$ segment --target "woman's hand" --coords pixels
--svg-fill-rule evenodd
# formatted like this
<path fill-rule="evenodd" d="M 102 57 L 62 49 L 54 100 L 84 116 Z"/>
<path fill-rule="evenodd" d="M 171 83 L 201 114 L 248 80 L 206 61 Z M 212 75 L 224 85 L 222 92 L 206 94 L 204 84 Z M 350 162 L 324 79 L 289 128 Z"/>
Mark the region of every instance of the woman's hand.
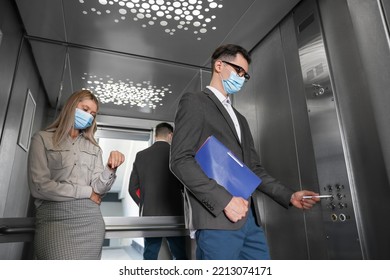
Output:
<path fill-rule="evenodd" d="M 121 152 L 117 151 L 111 151 L 108 160 L 107 165 L 110 169 L 114 170 L 118 167 L 125 161 L 125 157 L 124 156 Z"/>
<path fill-rule="evenodd" d="M 92 192 L 92 193 L 90 197 L 90 199 L 94 202 L 99 205 L 101 204 L 101 196 L 93 191 Z"/>

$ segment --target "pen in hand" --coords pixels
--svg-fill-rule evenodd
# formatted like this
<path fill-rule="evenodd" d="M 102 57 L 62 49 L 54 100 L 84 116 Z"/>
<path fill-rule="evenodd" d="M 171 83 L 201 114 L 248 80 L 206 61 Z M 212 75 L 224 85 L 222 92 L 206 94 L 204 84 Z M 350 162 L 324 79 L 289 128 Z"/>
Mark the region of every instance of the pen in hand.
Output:
<path fill-rule="evenodd" d="M 317 198 L 329 198 L 333 196 L 331 195 L 316 195 L 312 196 L 303 196 L 302 199 L 306 199 Z"/>

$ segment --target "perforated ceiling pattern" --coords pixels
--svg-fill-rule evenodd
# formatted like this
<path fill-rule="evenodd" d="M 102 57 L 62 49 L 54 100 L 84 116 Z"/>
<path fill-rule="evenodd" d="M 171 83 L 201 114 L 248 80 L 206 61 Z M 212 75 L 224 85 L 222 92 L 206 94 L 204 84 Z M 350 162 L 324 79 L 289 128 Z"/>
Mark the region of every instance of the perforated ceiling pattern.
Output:
<path fill-rule="evenodd" d="M 85 9 L 81 12 L 86 15 L 91 13 L 99 16 L 105 13 L 111 15 L 114 22 L 130 20 L 137 22 L 144 28 L 153 27 L 151 26 L 159 25 L 162 32 L 173 35 L 177 32 L 191 32 L 197 40 L 202 40 L 201 35 L 218 28 L 212 24 L 217 17 L 213 10 L 223 8 L 222 0 L 181 0 L 175 1 L 153 0 L 142 1 L 138 0 L 114 0 L 110 1 L 104 0 L 99 0 L 96 7 Z M 79 0 L 80 4 L 84 4 L 86 0 Z"/>
<path fill-rule="evenodd" d="M 112 103 L 112 104 L 132 107 L 137 106 L 142 108 L 147 106 L 152 109 L 156 109 L 157 106 L 163 106 L 163 100 L 166 94 L 172 94 L 169 83 L 166 87 L 159 87 L 152 85 L 151 81 L 144 81 L 141 83 L 135 83 L 128 78 L 124 81 L 120 80 L 117 81 L 108 75 L 105 77 L 99 77 L 95 75 L 89 75 L 85 72 L 82 80 L 85 80 L 88 86 L 84 89 L 90 89 L 99 99 L 101 103 Z"/>
<path fill-rule="evenodd" d="M 59 0 L 14 0 L 18 8 L 50 103 L 53 108 L 61 108 L 67 98 L 72 92 L 84 88 L 90 89 L 101 99 L 100 114 L 145 119 L 172 121 L 181 95 L 187 91 L 199 90 L 208 84 L 209 74 L 202 77 L 203 73 L 209 73 L 211 52 L 218 46 L 227 43 L 239 44 L 250 51 L 300 0 Z"/>

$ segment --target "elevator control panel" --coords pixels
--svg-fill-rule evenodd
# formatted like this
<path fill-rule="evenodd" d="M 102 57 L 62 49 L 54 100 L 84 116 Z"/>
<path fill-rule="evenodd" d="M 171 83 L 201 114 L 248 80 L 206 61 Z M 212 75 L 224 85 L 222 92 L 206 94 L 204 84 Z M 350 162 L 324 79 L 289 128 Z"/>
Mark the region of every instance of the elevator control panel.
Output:
<path fill-rule="evenodd" d="M 337 184 L 337 183 L 333 185 L 329 184 L 323 188 L 323 194 L 330 195 L 328 198 L 322 199 L 322 203 L 325 211 L 329 213 L 328 218 L 333 222 L 345 222 L 351 219 L 351 214 L 352 209 L 351 209 L 349 193 L 343 184 Z"/>

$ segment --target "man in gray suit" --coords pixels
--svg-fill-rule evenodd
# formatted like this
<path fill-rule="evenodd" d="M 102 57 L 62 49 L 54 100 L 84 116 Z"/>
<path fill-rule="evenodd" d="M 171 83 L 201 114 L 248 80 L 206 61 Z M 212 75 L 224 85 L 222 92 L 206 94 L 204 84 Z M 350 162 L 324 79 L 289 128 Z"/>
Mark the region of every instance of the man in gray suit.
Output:
<path fill-rule="evenodd" d="M 169 166 L 170 145 L 174 128 L 169 123 L 161 123 L 156 126 L 155 133 L 155 141 L 153 145 L 146 149 L 137 153 L 136 158 L 134 162 L 129 184 L 129 193 L 139 207 L 140 216 L 183 216 L 183 199 L 182 192 L 183 186 L 171 172 Z M 166 237 L 173 259 L 187 259 L 185 247 L 185 238 L 181 236 L 177 237 Z M 162 242 L 162 237 L 157 237 L 153 238 L 144 238 L 145 247 L 143 257 L 147 260 L 157 260 Z"/>
<path fill-rule="evenodd" d="M 195 234 L 197 243 L 196 259 L 270 259 L 269 252 L 263 230 L 256 218 L 258 214 L 258 205 L 252 202 L 252 197 L 247 200 L 240 197 L 234 197 L 215 181 L 208 178 L 197 163 L 194 157 L 196 152 L 208 137 L 213 135 L 229 149 L 239 159 L 261 178 L 262 182 L 252 196 L 258 191 L 265 193 L 281 205 L 287 208 L 291 205 L 301 209 L 310 209 L 319 199 L 303 199 L 303 195 L 319 195 L 311 191 L 306 190 L 295 192 L 283 185 L 268 174 L 261 165 L 255 149 L 249 126 L 244 116 L 231 106 L 229 96 L 238 92 L 245 81 L 250 79 L 248 72 L 250 57 L 245 49 L 236 45 L 224 45 L 216 49 L 212 56 L 212 75 L 210 85 L 201 92 L 191 93 L 185 93 L 181 98 L 175 118 L 175 132 L 171 148 L 171 170 L 185 186 L 185 205 L 186 225 Z"/>

